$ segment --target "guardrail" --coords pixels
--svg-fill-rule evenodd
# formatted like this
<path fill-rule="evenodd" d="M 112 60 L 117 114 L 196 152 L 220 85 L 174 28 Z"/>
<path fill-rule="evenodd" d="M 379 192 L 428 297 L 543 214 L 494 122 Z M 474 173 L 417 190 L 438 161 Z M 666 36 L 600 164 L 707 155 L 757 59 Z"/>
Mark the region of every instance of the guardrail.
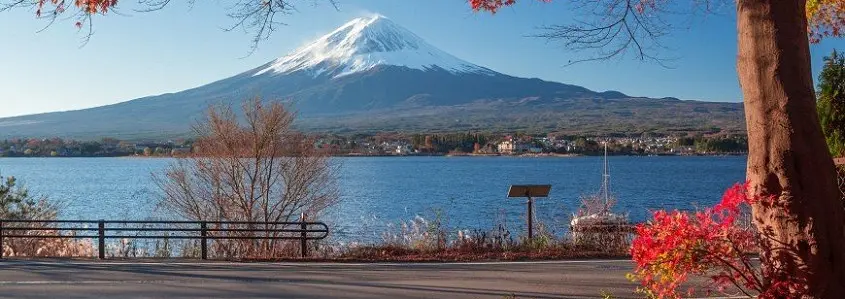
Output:
<path fill-rule="evenodd" d="M 200 240 L 201 248 L 201 259 L 206 260 L 208 256 L 207 252 L 208 240 L 299 240 L 301 245 L 301 257 L 307 257 L 307 241 L 325 239 L 330 232 L 326 223 L 302 221 L 298 222 L 249 222 L 227 221 L 139 221 L 107 220 L 22 220 L 0 219 L 0 250 L 5 238 L 28 238 L 33 239 L 46 238 L 72 239 L 87 238 L 98 239 L 98 259 L 105 259 L 105 239 L 131 238 L 136 239 L 191 239 Z M 98 234 L 67 235 L 60 232 L 95 232 Z M 40 235 L 26 234 L 31 231 L 40 231 L 53 232 L 53 234 Z M 166 233 L 177 233 L 172 235 L 155 234 L 142 236 L 141 232 Z M 114 225 L 133 225 L 142 227 L 114 227 Z M 159 226 L 164 225 L 170 227 L 147 227 L 154 225 Z M 265 233 L 262 235 L 253 235 L 249 233 Z M 4 257 L 1 249 L 0 251 L 0 258 Z M 132 231 L 140 234 L 131 235 Z"/>

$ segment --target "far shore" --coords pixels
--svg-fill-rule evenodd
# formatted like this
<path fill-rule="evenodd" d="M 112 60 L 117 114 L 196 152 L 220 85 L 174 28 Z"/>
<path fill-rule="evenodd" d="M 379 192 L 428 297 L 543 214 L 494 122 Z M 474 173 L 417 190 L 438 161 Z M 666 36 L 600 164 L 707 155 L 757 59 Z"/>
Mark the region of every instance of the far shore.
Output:
<path fill-rule="evenodd" d="M 599 155 L 573 154 L 541 153 L 512 155 L 504 154 L 483 154 L 461 153 L 449 153 L 447 154 L 413 154 L 405 155 L 383 154 L 354 154 L 332 155 L 332 157 L 337 157 L 341 158 L 348 157 L 394 157 L 398 158 L 403 157 L 491 157 L 514 158 L 569 158 L 580 157 L 601 156 Z M 121 156 L 116 156 L 17 156 L 0 157 L 1 158 L 117 158 L 140 159 L 182 158 L 186 156 L 159 156 L 127 155 Z M 747 153 L 722 153 L 718 154 L 645 154 L 639 155 L 625 154 L 623 155 L 609 154 L 609 156 L 646 157 L 714 157 L 737 156 L 747 156 Z"/>

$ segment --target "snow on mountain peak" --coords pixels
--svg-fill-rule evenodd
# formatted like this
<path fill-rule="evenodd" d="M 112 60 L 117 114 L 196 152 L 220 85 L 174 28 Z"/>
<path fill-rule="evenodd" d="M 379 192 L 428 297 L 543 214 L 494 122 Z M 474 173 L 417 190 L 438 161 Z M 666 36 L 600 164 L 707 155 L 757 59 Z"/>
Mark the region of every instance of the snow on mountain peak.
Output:
<path fill-rule="evenodd" d="M 291 54 L 277 59 L 267 67 L 259 71 L 254 75 L 261 75 L 267 73 L 286 74 L 298 71 L 310 71 L 315 77 L 325 73 L 335 78 L 368 70 L 379 65 L 390 65 L 422 70 L 440 69 L 454 73 L 474 73 L 493 74 L 490 70 L 459 59 L 429 44 L 415 34 L 381 15 L 375 15 L 370 17 L 357 18 L 343 25 L 332 32 L 321 37 Z"/>

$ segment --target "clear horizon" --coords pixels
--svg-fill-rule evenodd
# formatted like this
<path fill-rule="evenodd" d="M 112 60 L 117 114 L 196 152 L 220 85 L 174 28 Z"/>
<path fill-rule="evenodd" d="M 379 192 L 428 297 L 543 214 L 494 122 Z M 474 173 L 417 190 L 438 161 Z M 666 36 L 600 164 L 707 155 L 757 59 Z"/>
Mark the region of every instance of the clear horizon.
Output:
<path fill-rule="evenodd" d="M 0 25 L 7 29 L 3 37 L 9 43 L 0 50 L 0 65 L 4 66 L 0 79 L 6 86 L 0 90 L 0 100 L 4 105 L 0 117 L 5 117 L 98 107 L 149 96 L 180 91 L 200 86 L 252 69 L 284 55 L 354 18 L 378 13 L 387 17 L 444 51 L 464 60 L 513 76 L 537 78 L 582 86 L 597 91 L 616 90 L 632 96 L 661 97 L 724 102 L 739 102 L 741 98 L 735 67 L 736 32 L 734 12 L 727 8 L 719 14 L 696 18 L 684 17 L 675 23 L 690 25 L 676 30 L 662 42 L 671 49 L 659 52 L 665 57 L 677 58 L 669 62 L 672 68 L 628 58 L 562 67 L 568 61 L 589 55 L 567 53 L 553 43 L 526 36 L 540 32 L 538 26 L 556 24 L 570 16 L 566 5 L 526 2 L 493 15 L 473 13 L 464 2 L 444 3 L 405 2 L 400 5 L 388 0 L 360 3 L 341 3 L 339 12 L 328 5 L 304 6 L 296 13 L 279 19 L 289 25 L 280 28 L 253 53 L 248 55 L 251 36 L 240 30 L 225 32 L 220 29 L 231 24 L 222 6 L 210 3 L 197 4 L 189 10 L 186 5 L 172 4 L 163 11 L 134 14 L 129 3 L 120 13 L 94 19 L 94 35 L 88 44 L 80 48 L 82 33 L 78 33 L 71 20 L 61 21 L 38 33 L 45 25 L 32 11 L 22 10 L 0 13 Z M 811 47 L 814 79 L 818 74 L 824 56 L 845 44 L 842 40 L 829 39 Z M 421 17 L 437 16 L 437 23 Z"/>

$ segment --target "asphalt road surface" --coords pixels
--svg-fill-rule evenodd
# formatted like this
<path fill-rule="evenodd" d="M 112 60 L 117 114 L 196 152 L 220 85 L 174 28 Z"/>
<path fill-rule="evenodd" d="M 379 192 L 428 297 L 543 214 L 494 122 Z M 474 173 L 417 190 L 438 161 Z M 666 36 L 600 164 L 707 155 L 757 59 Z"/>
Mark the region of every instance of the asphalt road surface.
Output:
<path fill-rule="evenodd" d="M 544 262 L 424 264 L 280 263 L 172 262 L 25 260 L 5 259 L 0 262 L 0 298 L 600 298 L 603 292 L 613 294 L 614 298 L 640 298 L 632 292 L 637 286 L 625 279 L 625 274 L 631 271 L 632 264 L 628 261 L 566 261 Z"/>

